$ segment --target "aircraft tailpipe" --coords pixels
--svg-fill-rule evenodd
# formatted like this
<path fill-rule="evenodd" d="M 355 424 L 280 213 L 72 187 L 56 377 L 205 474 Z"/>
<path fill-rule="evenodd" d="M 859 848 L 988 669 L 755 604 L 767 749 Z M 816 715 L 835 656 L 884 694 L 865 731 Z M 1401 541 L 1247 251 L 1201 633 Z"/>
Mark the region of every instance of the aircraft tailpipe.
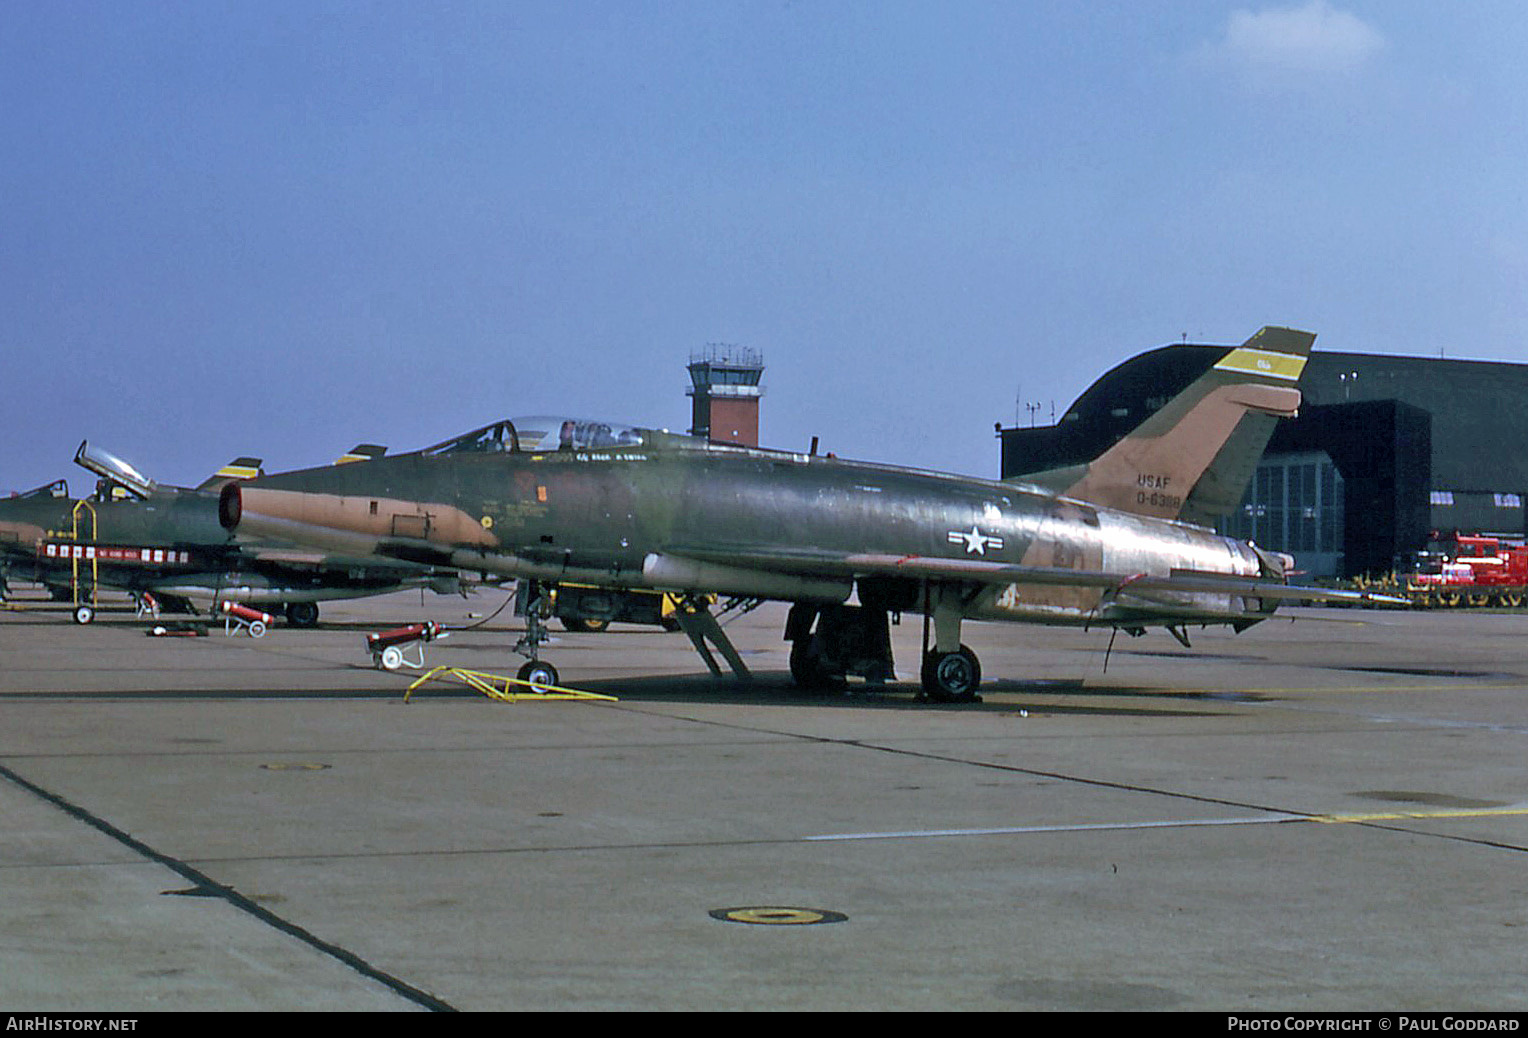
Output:
<path fill-rule="evenodd" d="M 220 492 L 218 513 L 220 525 L 230 532 L 236 532 L 241 522 L 243 507 L 241 490 L 238 482 L 232 482 L 225 485 Z"/>
<path fill-rule="evenodd" d="M 1295 569 L 1295 561 L 1292 555 L 1282 552 L 1271 551 L 1260 547 L 1255 544 L 1251 546 L 1260 564 L 1260 575 L 1266 578 L 1282 581 L 1287 580 L 1287 575 Z"/>
<path fill-rule="evenodd" d="M 240 482 L 232 482 L 221 488 L 218 498 L 218 516 L 220 525 L 231 533 L 254 538 L 282 538 L 310 547 L 367 554 L 375 551 L 384 539 L 343 513 L 331 514 L 309 506 L 323 501 L 324 496 L 289 492 L 247 489 Z"/>
<path fill-rule="evenodd" d="M 657 589 L 732 594 L 787 601 L 816 601 L 828 603 L 841 603 L 847 600 L 852 589 L 852 580 L 805 576 L 724 565 L 659 554 L 649 554 L 644 561 L 643 572 L 647 584 Z"/>
<path fill-rule="evenodd" d="M 309 545 L 332 543 L 320 539 L 325 531 L 348 538 L 337 543 L 360 545 L 392 544 L 446 546 L 474 546 L 490 549 L 497 548 L 497 539 L 477 518 L 449 503 L 393 498 L 377 495 L 346 495 L 277 489 L 230 483 L 219 492 L 219 519 L 225 529 L 242 533 L 276 533 L 273 523 L 293 524 L 283 528 L 301 535 L 293 538 Z"/>

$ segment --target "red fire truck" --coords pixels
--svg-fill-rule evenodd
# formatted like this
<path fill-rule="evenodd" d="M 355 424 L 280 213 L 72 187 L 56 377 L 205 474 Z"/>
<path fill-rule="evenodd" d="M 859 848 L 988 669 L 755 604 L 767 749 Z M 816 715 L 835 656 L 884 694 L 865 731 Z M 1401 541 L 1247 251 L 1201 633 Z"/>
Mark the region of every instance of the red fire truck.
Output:
<path fill-rule="evenodd" d="M 1504 544 L 1499 537 L 1455 534 L 1435 538 L 1428 552 L 1419 553 L 1416 571 L 1406 576 L 1406 591 L 1414 604 L 1422 607 L 1489 606 L 1521 607 L 1528 599 L 1528 546 Z"/>

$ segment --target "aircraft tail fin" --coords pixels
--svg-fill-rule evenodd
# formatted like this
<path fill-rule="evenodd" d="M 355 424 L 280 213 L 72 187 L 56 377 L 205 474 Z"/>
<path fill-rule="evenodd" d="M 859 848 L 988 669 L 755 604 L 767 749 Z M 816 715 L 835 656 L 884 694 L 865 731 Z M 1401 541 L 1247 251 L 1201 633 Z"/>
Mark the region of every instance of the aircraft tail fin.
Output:
<path fill-rule="evenodd" d="M 371 444 L 358 444 L 348 452 L 336 459 L 333 464 L 338 465 L 366 461 L 385 456 L 387 450 L 386 446 Z"/>
<path fill-rule="evenodd" d="M 203 491 L 217 489 L 231 481 L 252 479 L 263 476 L 263 459 L 250 457 L 239 457 L 229 462 L 201 483 L 196 489 Z"/>
<path fill-rule="evenodd" d="M 1212 368 L 1097 459 L 1088 464 L 1034 474 L 1021 478 L 1064 495 L 1130 513 L 1207 525 L 1237 507 L 1278 419 L 1296 415 L 1301 399 L 1298 383 L 1316 335 L 1269 325 L 1226 354 Z"/>

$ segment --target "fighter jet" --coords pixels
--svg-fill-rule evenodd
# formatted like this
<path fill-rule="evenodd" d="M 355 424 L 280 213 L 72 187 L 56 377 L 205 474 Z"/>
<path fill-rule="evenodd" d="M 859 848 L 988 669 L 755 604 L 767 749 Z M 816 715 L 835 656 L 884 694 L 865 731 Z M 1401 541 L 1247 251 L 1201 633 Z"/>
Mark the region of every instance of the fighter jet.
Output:
<path fill-rule="evenodd" d="M 119 589 L 173 611 L 192 611 L 194 599 L 218 599 L 281 608 L 292 626 L 316 625 L 320 601 L 379 594 L 411 586 L 428 586 L 441 591 L 460 590 L 460 575 L 410 563 L 376 558 L 348 559 L 290 544 L 238 543 L 218 524 L 218 489 L 234 481 L 262 475 L 260 459 L 240 457 L 193 490 L 156 483 L 123 460 L 85 442 L 74 461 L 100 477 L 94 496 L 72 499 L 64 480 L 0 501 L 0 591 L 7 577 L 44 583 L 58 600 L 73 602 L 75 621 L 88 624 L 95 615 L 97 588 Z M 343 458 L 380 456 L 381 448 L 363 445 Z"/>
<path fill-rule="evenodd" d="M 981 682 L 980 661 L 960 639 L 964 620 L 1002 620 L 1141 631 L 1164 626 L 1186 643 L 1188 625 L 1224 624 L 1240 631 L 1268 617 L 1286 599 L 1373 601 L 1368 595 L 1289 586 L 1286 558 L 1212 532 L 1205 519 L 1237 502 L 1277 418 L 1294 415 L 1302 397 L 1296 387 L 1315 335 L 1269 326 L 1226 354 L 1213 368 L 1093 463 L 1012 483 L 806 454 L 723 445 L 642 428 L 567 419 L 504 420 L 423 451 L 341 468 L 299 471 L 229 485 L 221 492 L 220 521 L 241 536 L 275 536 L 326 549 L 519 578 L 534 585 L 568 581 L 600 587 L 743 596 L 791 603 L 785 630 L 793 676 L 801 686 L 833 685 L 849 671 L 884 681 L 891 671 L 888 613 L 923 615 L 922 687 L 932 700 L 974 701 Z M 517 647 L 530 658 L 521 679 L 555 684 L 556 669 L 537 657 L 537 637 Z"/>

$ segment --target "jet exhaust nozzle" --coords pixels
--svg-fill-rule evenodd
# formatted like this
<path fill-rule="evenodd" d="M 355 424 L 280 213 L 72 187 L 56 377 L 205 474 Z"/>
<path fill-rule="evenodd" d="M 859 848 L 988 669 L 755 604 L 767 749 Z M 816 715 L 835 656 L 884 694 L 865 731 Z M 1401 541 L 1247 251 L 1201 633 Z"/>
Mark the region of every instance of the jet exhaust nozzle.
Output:
<path fill-rule="evenodd" d="M 243 505 L 239 482 L 230 482 L 223 487 L 219 495 L 218 516 L 220 525 L 229 532 L 236 532 L 242 517 Z"/>
<path fill-rule="evenodd" d="M 218 495 L 218 519 L 221 526 L 230 533 L 247 538 L 277 538 L 316 548 L 364 555 L 377 552 L 383 540 L 376 535 L 338 525 L 312 521 L 301 506 L 305 503 L 302 496 L 255 489 L 246 490 L 240 482 L 224 485 Z"/>

